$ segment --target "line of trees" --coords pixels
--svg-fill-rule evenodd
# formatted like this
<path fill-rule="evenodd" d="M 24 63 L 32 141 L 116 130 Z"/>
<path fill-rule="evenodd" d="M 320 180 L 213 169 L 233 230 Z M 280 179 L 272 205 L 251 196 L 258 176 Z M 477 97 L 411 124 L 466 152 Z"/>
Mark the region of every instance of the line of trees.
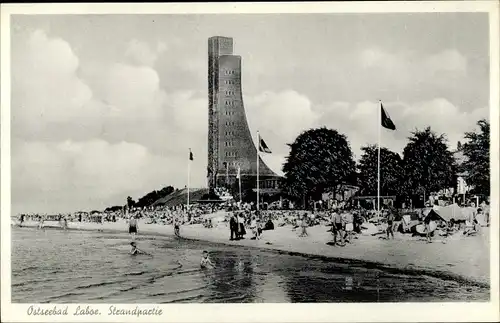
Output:
<path fill-rule="evenodd" d="M 488 195 L 490 190 L 489 153 L 489 123 L 485 120 L 477 121 L 479 129 L 474 132 L 467 132 L 464 136 L 466 142 L 458 148 L 466 159 L 461 165 L 457 164 L 454 154 L 449 148 L 446 137 L 442 134 L 438 135 L 430 127 L 412 132 L 404 149 L 402 156 L 386 148 L 380 149 L 381 167 L 381 195 L 395 195 L 403 198 L 435 192 L 444 189 L 456 187 L 458 172 L 467 172 L 466 182 L 474 187 L 474 193 Z M 285 176 L 282 183 L 282 187 L 288 195 L 299 200 L 318 199 L 322 193 L 331 192 L 336 193 L 342 184 L 349 184 L 359 186 L 361 195 L 377 195 L 377 174 L 378 150 L 376 145 L 362 146 L 362 156 L 356 166 L 347 137 L 332 129 L 320 128 L 308 130 L 300 134 L 290 146 L 290 152 L 283 167 Z"/>
<path fill-rule="evenodd" d="M 172 186 L 167 186 L 159 190 L 155 190 L 148 193 L 140 198 L 136 201 L 130 196 L 127 197 L 127 205 L 129 208 L 132 207 L 145 207 L 149 206 L 153 203 L 159 199 L 168 195 L 175 191 L 174 187 Z"/>

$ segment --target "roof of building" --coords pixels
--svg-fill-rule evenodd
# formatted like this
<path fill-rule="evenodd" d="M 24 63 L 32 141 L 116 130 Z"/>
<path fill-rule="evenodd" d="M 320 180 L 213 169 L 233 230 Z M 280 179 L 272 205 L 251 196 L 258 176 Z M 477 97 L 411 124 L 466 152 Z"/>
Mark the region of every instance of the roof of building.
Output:
<path fill-rule="evenodd" d="M 457 164 L 461 165 L 462 164 L 466 161 L 467 161 L 467 157 L 464 155 L 462 150 L 457 150 L 453 152 L 454 157 L 457 163 Z"/>

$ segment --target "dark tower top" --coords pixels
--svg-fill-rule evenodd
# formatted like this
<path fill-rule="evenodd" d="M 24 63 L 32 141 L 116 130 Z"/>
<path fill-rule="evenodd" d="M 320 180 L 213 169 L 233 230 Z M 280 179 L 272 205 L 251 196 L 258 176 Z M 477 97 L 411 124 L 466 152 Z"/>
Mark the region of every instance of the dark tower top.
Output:
<path fill-rule="evenodd" d="M 208 85 L 209 109 L 208 162 L 209 187 L 214 188 L 217 177 L 226 176 L 226 162 L 228 166 L 228 172 L 230 176 L 235 176 L 239 165 L 242 176 L 257 176 L 257 151 L 250 132 L 243 103 L 241 79 L 241 57 L 233 54 L 233 39 L 228 37 L 215 36 L 208 39 Z M 259 163 L 259 176 L 277 176 L 260 158 Z"/>

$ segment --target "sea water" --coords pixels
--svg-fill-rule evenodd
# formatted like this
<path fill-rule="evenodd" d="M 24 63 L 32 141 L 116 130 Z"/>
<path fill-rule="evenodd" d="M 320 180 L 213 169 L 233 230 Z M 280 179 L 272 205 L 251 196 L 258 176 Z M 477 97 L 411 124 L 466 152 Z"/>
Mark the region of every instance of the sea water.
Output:
<path fill-rule="evenodd" d="M 222 303 L 261 302 L 358 302 L 487 301 L 489 297 L 489 287 L 415 273 L 376 268 L 372 266 L 285 254 L 272 251 L 162 237 L 138 237 L 138 247 L 152 255 L 130 256 L 130 237 L 125 234 L 114 234 L 85 231 L 67 231 L 52 229 L 14 228 L 12 230 L 12 271 L 11 282 L 13 303 L 195 303 L 218 302 Z M 203 250 L 209 251 L 211 260 L 216 264 L 216 269 L 204 270 L 199 267 Z"/>

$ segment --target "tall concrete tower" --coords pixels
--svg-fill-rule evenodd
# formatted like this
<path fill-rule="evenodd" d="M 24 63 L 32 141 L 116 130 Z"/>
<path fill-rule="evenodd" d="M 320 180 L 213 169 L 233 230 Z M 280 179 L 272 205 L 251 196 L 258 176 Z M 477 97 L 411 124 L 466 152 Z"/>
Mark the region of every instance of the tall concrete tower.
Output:
<path fill-rule="evenodd" d="M 208 163 L 207 174 L 209 187 L 212 191 L 215 187 L 226 184 L 230 181 L 234 181 L 239 165 L 242 177 L 250 178 L 257 176 L 257 150 L 253 142 L 247 121 L 243 103 L 241 77 L 241 57 L 233 54 L 233 38 L 215 36 L 208 39 L 208 95 L 209 103 L 208 112 L 209 116 L 208 121 Z M 259 163 L 259 174 L 263 180 L 267 178 L 279 178 L 260 158 Z"/>

